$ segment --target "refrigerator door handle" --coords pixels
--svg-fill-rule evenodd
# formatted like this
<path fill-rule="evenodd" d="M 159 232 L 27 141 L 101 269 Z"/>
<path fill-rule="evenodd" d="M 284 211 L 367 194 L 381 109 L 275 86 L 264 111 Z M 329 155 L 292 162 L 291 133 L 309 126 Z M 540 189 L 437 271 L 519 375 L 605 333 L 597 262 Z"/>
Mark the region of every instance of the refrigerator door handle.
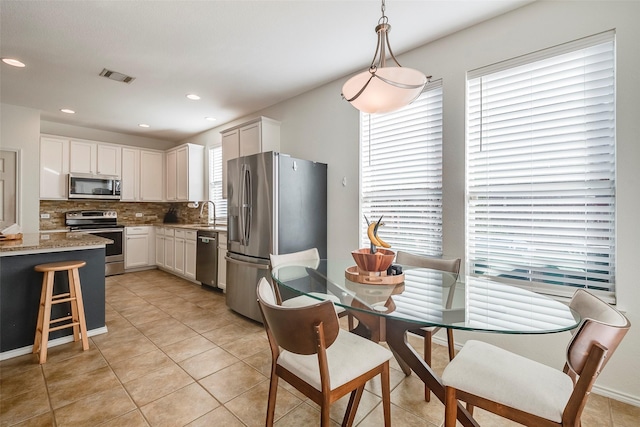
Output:
<path fill-rule="evenodd" d="M 239 200 L 239 235 L 240 245 L 244 246 L 246 245 L 244 237 L 246 224 L 245 223 L 246 219 L 245 215 L 246 199 L 245 191 L 246 193 L 246 164 L 242 164 L 242 167 Z"/>
<path fill-rule="evenodd" d="M 265 264 L 259 264 L 243 261 L 227 256 L 225 256 L 225 258 L 228 262 L 240 265 L 258 269 L 261 270 L 269 270 L 269 265 Z"/>
<path fill-rule="evenodd" d="M 251 211 L 252 191 L 251 172 L 245 163 L 243 166 L 243 180 L 242 209 L 241 218 L 242 216 L 242 243 L 244 246 L 248 246 L 249 242 L 251 227 Z"/>

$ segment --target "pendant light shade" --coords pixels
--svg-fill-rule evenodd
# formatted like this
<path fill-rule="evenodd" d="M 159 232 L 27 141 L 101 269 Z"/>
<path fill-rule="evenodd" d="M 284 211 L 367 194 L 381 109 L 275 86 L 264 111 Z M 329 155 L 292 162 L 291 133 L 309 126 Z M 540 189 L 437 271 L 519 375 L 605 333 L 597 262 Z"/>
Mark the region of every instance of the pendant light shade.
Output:
<path fill-rule="evenodd" d="M 385 2 L 382 0 L 382 15 L 375 30 L 378 35 L 378 42 L 375 54 L 369 69 L 350 78 L 344 85 L 342 89 L 342 97 L 360 111 L 371 114 L 391 112 L 408 105 L 419 96 L 428 80 L 424 74 L 416 70 L 400 66 L 389 45 L 388 34 L 391 28 L 385 15 Z M 396 66 L 386 67 L 386 53 L 387 49 Z"/>

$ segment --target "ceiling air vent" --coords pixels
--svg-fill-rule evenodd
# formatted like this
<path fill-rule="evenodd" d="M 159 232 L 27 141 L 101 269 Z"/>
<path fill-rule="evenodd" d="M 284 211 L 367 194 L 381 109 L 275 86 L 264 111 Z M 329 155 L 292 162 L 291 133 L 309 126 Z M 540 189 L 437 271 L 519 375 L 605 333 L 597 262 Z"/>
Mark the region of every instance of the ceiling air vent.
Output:
<path fill-rule="evenodd" d="M 135 80 L 135 77 L 128 76 L 121 73 L 104 68 L 99 75 L 115 81 L 126 83 L 128 84 Z"/>

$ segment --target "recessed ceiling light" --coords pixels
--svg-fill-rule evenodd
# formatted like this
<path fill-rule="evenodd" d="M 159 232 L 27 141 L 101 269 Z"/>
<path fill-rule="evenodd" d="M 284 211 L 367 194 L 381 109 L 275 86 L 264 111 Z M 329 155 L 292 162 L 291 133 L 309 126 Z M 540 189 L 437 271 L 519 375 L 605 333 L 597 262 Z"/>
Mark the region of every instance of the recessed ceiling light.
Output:
<path fill-rule="evenodd" d="M 186 97 L 191 100 L 200 100 L 200 96 L 199 96 L 195 94 L 187 94 Z"/>
<path fill-rule="evenodd" d="M 75 111 L 70 109 L 69 109 L 64 108 L 59 110 L 62 112 L 68 114 L 75 114 Z"/>
<path fill-rule="evenodd" d="M 137 126 L 144 128 L 149 128 L 150 126 L 150 125 L 142 123 Z"/>
<path fill-rule="evenodd" d="M 212 121 L 216 121 L 216 118 L 212 117 L 208 117 L 210 116 L 206 117 L 205 116 L 205 120 Z"/>
<path fill-rule="evenodd" d="M 16 59 L 10 58 L 2 58 L 2 62 L 15 67 L 19 67 L 20 68 L 25 67 L 25 64 L 20 61 Z"/>

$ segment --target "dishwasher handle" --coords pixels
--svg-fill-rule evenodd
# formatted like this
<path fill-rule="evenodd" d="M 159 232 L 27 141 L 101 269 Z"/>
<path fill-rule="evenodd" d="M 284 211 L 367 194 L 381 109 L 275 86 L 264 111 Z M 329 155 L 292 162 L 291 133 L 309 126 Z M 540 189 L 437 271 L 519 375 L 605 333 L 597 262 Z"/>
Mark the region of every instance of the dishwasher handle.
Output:
<path fill-rule="evenodd" d="M 212 243 L 217 244 L 217 239 L 216 237 L 208 236 L 198 236 L 198 240 L 205 244 Z"/>

